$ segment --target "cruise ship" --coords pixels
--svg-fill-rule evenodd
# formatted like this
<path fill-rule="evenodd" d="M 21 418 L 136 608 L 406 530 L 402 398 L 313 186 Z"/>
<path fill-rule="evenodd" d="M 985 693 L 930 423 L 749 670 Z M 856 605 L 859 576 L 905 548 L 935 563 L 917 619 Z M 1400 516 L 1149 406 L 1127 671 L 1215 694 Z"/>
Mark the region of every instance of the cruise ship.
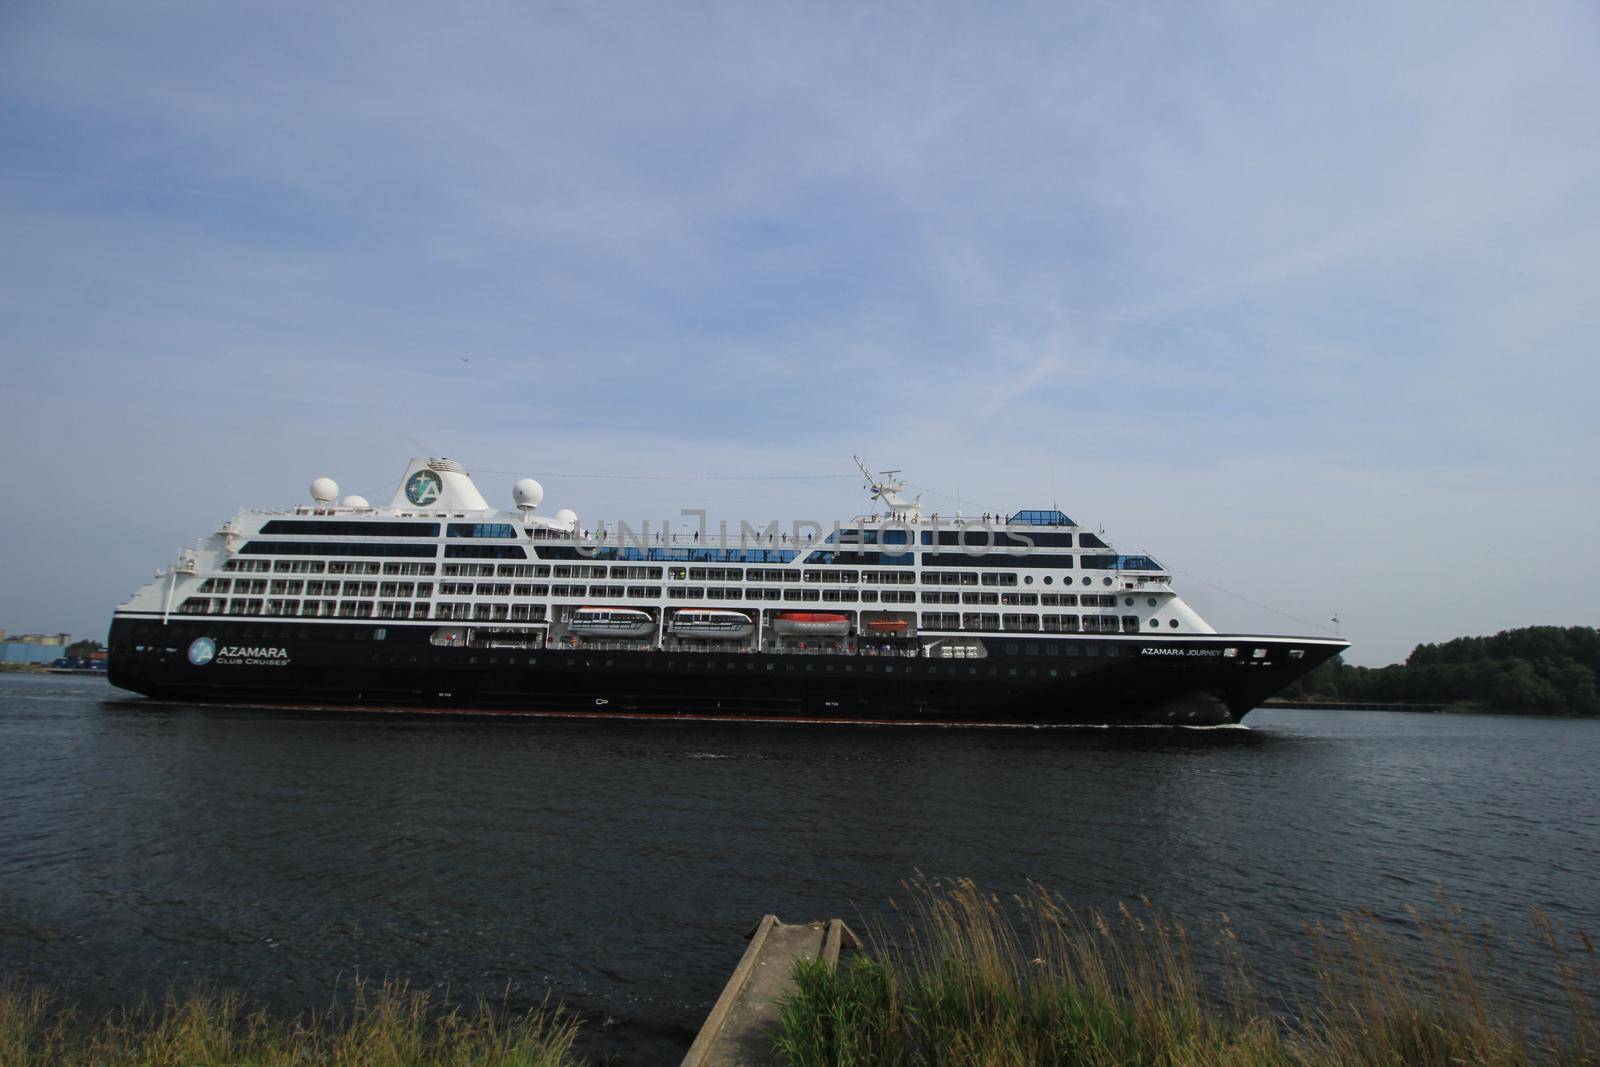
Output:
<path fill-rule="evenodd" d="M 585 526 L 571 509 L 542 514 L 543 488 L 530 478 L 512 485 L 512 509 L 491 508 L 464 467 L 448 459 L 414 458 L 388 506 L 374 506 L 321 477 L 311 483 L 311 503 L 280 511 L 242 510 L 116 609 L 110 628 L 110 680 L 119 687 L 162 700 L 275 706 L 564 717 L 969 726 L 1226 725 L 1348 646 L 1335 638 L 1216 632 L 1173 588 L 1172 574 L 1148 554 L 1129 554 L 1055 508 L 977 515 L 927 513 L 895 471 L 873 473 L 860 463 L 874 511 L 823 530 L 818 524 L 679 530 L 609 521 Z"/>

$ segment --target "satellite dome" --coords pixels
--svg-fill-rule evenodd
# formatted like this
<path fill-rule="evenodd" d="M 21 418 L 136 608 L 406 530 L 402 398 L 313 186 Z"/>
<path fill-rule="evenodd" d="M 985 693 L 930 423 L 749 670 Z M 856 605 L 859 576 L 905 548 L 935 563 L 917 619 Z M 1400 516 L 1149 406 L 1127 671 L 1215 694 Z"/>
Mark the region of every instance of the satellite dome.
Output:
<path fill-rule="evenodd" d="M 310 484 L 310 494 L 315 502 L 321 504 L 328 504 L 337 499 L 339 492 L 339 487 L 333 479 L 325 477 L 318 477 Z"/>
<path fill-rule="evenodd" d="M 554 516 L 556 522 L 569 529 L 575 529 L 578 522 L 578 516 L 576 512 L 569 508 L 562 508 Z"/>
<path fill-rule="evenodd" d="M 544 491 L 542 485 L 537 481 L 530 478 L 525 478 L 516 482 L 513 488 L 513 497 L 518 507 L 530 510 L 537 507 L 543 499 Z"/>
<path fill-rule="evenodd" d="M 344 498 L 342 502 L 343 507 L 355 509 L 366 509 L 371 507 L 367 499 L 359 495 L 349 495 Z"/>

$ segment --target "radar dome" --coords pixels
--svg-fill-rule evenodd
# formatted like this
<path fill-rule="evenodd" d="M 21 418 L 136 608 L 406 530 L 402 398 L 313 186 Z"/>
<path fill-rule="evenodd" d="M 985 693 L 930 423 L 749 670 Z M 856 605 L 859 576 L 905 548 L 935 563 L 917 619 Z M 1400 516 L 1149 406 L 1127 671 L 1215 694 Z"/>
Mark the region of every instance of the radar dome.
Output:
<path fill-rule="evenodd" d="M 575 529 L 578 522 L 578 516 L 576 512 L 568 508 L 562 508 L 554 516 L 556 522 L 570 529 Z"/>
<path fill-rule="evenodd" d="M 331 503 L 338 498 L 339 488 L 336 482 L 330 478 L 320 477 L 311 482 L 310 493 L 314 501 L 321 504 Z"/>
<path fill-rule="evenodd" d="M 344 498 L 342 502 L 343 507 L 355 509 L 366 509 L 371 507 L 367 499 L 359 495 L 349 495 Z"/>
<path fill-rule="evenodd" d="M 516 482 L 513 488 L 513 495 L 515 502 L 519 508 L 528 509 L 536 508 L 543 499 L 544 491 L 542 485 L 536 480 L 529 478 L 525 478 Z"/>

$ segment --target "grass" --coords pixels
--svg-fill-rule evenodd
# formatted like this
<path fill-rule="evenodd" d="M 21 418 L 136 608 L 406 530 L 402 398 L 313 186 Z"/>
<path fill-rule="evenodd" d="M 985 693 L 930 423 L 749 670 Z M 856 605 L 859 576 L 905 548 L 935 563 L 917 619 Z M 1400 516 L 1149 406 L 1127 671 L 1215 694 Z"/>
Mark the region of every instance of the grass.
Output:
<path fill-rule="evenodd" d="M 1148 905 L 1109 914 L 1077 911 L 1040 887 L 1006 903 L 964 880 L 943 886 L 922 880 L 910 884 L 911 902 L 897 930 L 873 929 L 867 950 L 833 971 L 816 962 L 796 965 L 797 991 L 782 1004 L 777 1044 L 793 1067 L 932 1064 L 1032 1067 L 1036 1065 L 1292 1065 L 1296 1067 L 1600 1064 L 1600 970 L 1594 946 L 1584 933 L 1570 934 L 1535 912 L 1528 936 L 1512 942 L 1490 929 L 1470 927 L 1452 910 L 1410 915 L 1404 948 L 1369 914 L 1347 916 L 1335 927 L 1309 926 L 1299 951 L 1313 974 L 1309 990 L 1273 1009 L 1258 991 L 1250 960 L 1226 920 L 1212 932 L 1220 965 L 1200 974 L 1189 930 Z M 1544 1009 L 1518 1008 L 1510 985 L 1538 977 L 1555 995 Z"/>
<path fill-rule="evenodd" d="M 158 1006 L 145 1005 L 90 1020 L 44 991 L 12 985 L 0 988 L 0 1065 L 7 1067 L 275 1067 L 279 1065 L 347 1067 L 563 1067 L 579 1063 L 572 1050 L 577 1033 L 577 1021 L 561 1007 L 516 1012 L 480 999 L 469 1009 L 436 1001 L 428 995 L 391 982 L 374 987 L 359 982 L 349 1003 L 307 1016 L 280 1018 L 229 993 L 197 989 L 182 996 L 171 994 Z"/>

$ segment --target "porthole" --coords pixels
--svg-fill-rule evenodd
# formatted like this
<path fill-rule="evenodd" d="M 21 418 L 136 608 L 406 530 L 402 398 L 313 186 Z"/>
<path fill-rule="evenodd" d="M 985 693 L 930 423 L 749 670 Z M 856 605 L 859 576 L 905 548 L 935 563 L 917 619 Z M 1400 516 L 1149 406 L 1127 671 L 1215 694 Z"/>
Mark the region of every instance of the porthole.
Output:
<path fill-rule="evenodd" d="M 1113 579 L 1109 577 L 1105 577 L 1103 580 L 1103 585 L 1110 587 L 1113 583 Z"/>
<path fill-rule="evenodd" d="M 1147 599 L 1148 606 L 1152 607 L 1156 606 L 1157 602 L 1155 598 L 1152 597 Z"/>
<path fill-rule="evenodd" d="M 1174 619 L 1169 620 L 1169 627 L 1176 629 L 1179 625 L 1178 620 Z"/>
<path fill-rule="evenodd" d="M 1125 606 L 1131 607 L 1134 603 L 1134 599 L 1130 596 L 1124 598 Z"/>
<path fill-rule="evenodd" d="M 1090 585 L 1092 581 L 1091 577 L 1085 576 L 1081 579 L 1082 584 L 1086 586 Z"/>
<path fill-rule="evenodd" d="M 1159 620 L 1152 618 L 1149 623 L 1150 627 L 1155 628 L 1159 628 Z"/>
<path fill-rule="evenodd" d="M 1024 578 L 1024 584 L 1032 585 L 1034 580 L 1032 575 L 1025 575 Z"/>
<path fill-rule="evenodd" d="M 1053 576 L 1045 576 L 1043 580 L 1044 585 L 1049 585 L 1053 584 Z"/>

